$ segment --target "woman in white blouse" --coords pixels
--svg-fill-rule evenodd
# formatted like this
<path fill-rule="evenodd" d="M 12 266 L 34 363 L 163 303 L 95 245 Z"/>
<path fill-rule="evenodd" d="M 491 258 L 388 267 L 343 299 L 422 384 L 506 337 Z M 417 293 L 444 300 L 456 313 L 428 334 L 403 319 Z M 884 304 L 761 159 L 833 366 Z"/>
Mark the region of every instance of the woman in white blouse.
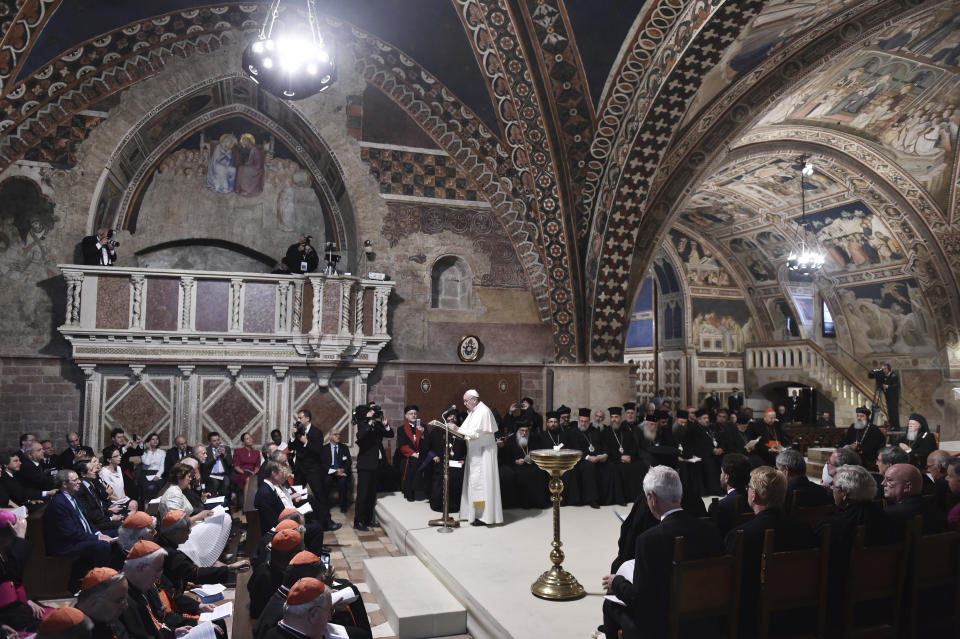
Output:
<path fill-rule="evenodd" d="M 123 500 L 126 496 L 124 486 L 124 480 L 122 472 L 119 466 L 122 455 L 120 448 L 115 446 L 109 446 L 104 451 L 103 467 L 100 471 L 99 476 L 111 490 L 111 500 L 116 501 Z M 128 512 L 133 512 L 137 510 L 137 505 L 136 501 L 131 499 L 127 505 Z"/>
<path fill-rule="evenodd" d="M 145 438 L 145 447 L 141 457 L 141 471 L 138 477 L 142 477 L 142 484 L 145 501 L 150 501 L 158 494 L 163 485 L 164 481 L 162 477 L 165 460 L 165 452 L 159 448 L 159 437 L 155 432 Z"/>
<path fill-rule="evenodd" d="M 161 521 L 168 511 L 178 510 L 183 511 L 190 519 L 192 524 L 202 520 L 211 515 L 212 511 L 204 509 L 194 514 L 192 504 L 184 493 L 189 487 L 196 471 L 192 466 L 182 463 L 177 463 L 171 469 L 168 477 L 169 485 L 162 495 L 159 507 L 159 517 Z"/>

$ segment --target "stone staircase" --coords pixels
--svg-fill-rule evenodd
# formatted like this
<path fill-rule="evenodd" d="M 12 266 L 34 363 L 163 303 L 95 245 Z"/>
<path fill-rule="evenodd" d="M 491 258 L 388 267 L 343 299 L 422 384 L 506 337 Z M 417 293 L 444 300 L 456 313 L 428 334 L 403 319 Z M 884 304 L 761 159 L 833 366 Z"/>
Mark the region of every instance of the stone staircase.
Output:
<path fill-rule="evenodd" d="M 855 376 L 836 358 L 822 349 L 818 344 L 808 340 L 793 340 L 781 342 L 765 343 L 747 346 L 745 356 L 745 372 L 749 387 L 757 388 L 777 381 L 793 381 L 800 382 L 817 389 L 834 403 L 834 419 L 836 424 L 848 424 L 854 421 L 856 407 L 868 404 L 872 396 L 873 389 L 865 375 Z"/>

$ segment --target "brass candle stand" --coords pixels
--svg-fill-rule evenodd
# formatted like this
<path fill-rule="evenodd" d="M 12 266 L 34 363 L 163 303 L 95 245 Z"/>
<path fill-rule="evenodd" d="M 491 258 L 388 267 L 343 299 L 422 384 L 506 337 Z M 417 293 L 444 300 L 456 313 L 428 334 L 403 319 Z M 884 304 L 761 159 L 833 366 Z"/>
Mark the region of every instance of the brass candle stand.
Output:
<path fill-rule="evenodd" d="M 531 586 L 532 593 L 538 597 L 550 600 L 568 600 L 577 599 L 584 596 L 585 592 L 582 586 L 573 575 L 563 569 L 561 565 L 565 556 L 561 549 L 562 543 L 560 537 L 560 505 L 563 488 L 562 474 L 574 467 L 581 458 L 581 451 L 568 449 L 541 449 L 529 452 L 531 459 L 543 470 L 547 471 L 551 477 L 549 485 L 553 507 L 553 530 L 554 536 L 550 556 L 553 566 L 539 577 Z"/>

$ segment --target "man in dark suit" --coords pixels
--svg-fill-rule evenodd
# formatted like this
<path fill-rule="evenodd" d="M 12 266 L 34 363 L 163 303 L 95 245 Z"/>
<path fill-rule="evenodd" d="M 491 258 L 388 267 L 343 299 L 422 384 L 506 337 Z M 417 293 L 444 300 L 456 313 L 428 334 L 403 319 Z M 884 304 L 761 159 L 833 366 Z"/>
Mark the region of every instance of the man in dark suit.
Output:
<path fill-rule="evenodd" d="M 35 508 L 42 503 L 43 498 L 42 494 L 26 490 L 16 477 L 23 465 L 18 450 L 3 454 L 3 470 L 0 480 L 7 502 L 2 502 L 2 508 L 24 506 Z"/>
<path fill-rule="evenodd" d="M 785 512 L 789 512 L 795 501 L 799 507 L 812 507 L 833 504 L 833 497 L 831 491 L 810 481 L 807 476 L 806 462 L 802 454 L 797 449 L 786 449 L 777 455 L 776 462 L 776 468 L 786 477 L 786 496 L 783 508 Z"/>
<path fill-rule="evenodd" d="M 230 447 L 223 444 L 218 433 L 212 432 L 207 435 L 208 440 L 206 461 L 201 465 L 201 474 L 204 479 L 207 490 L 213 495 L 217 496 L 221 495 L 226 497 L 226 502 L 229 506 L 232 490 L 232 482 L 231 478 L 234 472 L 233 457 Z"/>
<path fill-rule="evenodd" d="M 362 531 L 368 530 L 370 526 L 380 526 L 375 516 L 377 481 L 381 469 L 385 464 L 385 454 L 382 441 L 386 438 L 393 438 L 395 434 L 383 414 L 375 404 L 357 406 L 354 412 L 354 418 L 357 423 L 357 443 L 358 447 L 357 468 L 357 495 L 355 507 L 354 529 Z"/>
<path fill-rule="evenodd" d="M 332 429 L 328 434 L 328 443 L 324 446 L 321 456 L 321 463 L 324 469 L 324 485 L 325 495 L 328 501 L 331 491 L 336 490 L 339 495 L 339 505 L 341 513 L 346 513 L 348 508 L 352 489 L 352 458 L 349 447 L 340 443 L 341 431 Z"/>
<path fill-rule="evenodd" d="M 78 432 L 72 431 L 67 434 L 67 439 L 68 447 L 59 455 L 59 469 L 65 469 L 72 468 L 76 455 L 82 451 L 92 457 L 94 453 L 93 449 L 88 446 L 81 445 Z"/>
<path fill-rule="evenodd" d="M 728 397 L 727 406 L 731 414 L 735 413 L 739 413 L 744 403 L 744 397 L 742 392 L 738 388 L 734 387 L 731 393 Z"/>
<path fill-rule="evenodd" d="M 32 449 L 32 445 L 37 441 L 35 434 L 31 433 L 22 433 L 19 439 L 19 449 L 18 454 L 22 462 L 27 461 L 29 454 Z"/>
<path fill-rule="evenodd" d="M 725 496 L 715 503 L 711 503 L 708 513 L 721 532 L 725 534 L 733 527 L 737 520 L 738 513 L 747 509 L 747 486 L 750 476 L 751 467 L 749 459 L 744 455 L 736 453 L 730 453 L 724 456 L 720 473 L 720 481 L 727 492 Z"/>
<path fill-rule="evenodd" d="M 747 502 L 754 514 L 754 518 L 730 531 L 726 537 L 727 552 L 731 554 L 735 551 L 737 531 L 743 531 L 743 569 L 741 579 L 739 636 L 746 638 L 756 636 L 755 624 L 757 613 L 756 603 L 759 599 L 761 562 L 765 534 L 767 530 L 774 530 L 774 551 L 783 552 L 812 548 L 818 543 L 812 529 L 807 523 L 794 520 L 782 511 L 787 489 L 786 477 L 772 467 L 762 466 L 750 472 Z"/>
<path fill-rule="evenodd" d="M 111 265 L 117 260 L 116 249 L 116 244 L 111 238 L 111 233 L 110 229 L 100 228 L 96 235 L 84 237 L 81 241 L 81 248 L 84 264 L 92 266 L 97 265 Z"/>
<path fill-rule="evenodd" d="M 684 537 L 684 560 L 690 560 L 722 555 L 725 550 L 720 532 L 713 523 L 697 519 L 681 508 L 682 488 L 678 472 L 665 466 L 654 466 L 644 478 L 643 486 L 648 506 L 652 514 L 660 519 L 660 524 L 647 530 L 637 538 L 635 562 L 632 582 L 622 576 L 610 574 L 602 578 L 603 587 L 626 604 L 626 612 L 630 623 L 623 624 L 623 639 L 642 636 L 659 637 L 667 635 L 667 614 L 669 607 L 669 588 L 665 587 L 671 579 L 675 537 Z"/>
<path fill-rule="evenodd" d="M 261 534 L 265 533 L 276 526 L 279 521 L 284 510 L 295 508 L 304 501 L 306 495 L 289 494 L 284 487 L 284 478 L 285 472 L 282 466 L 274 461 L 263 464 L 267 467 L 264 479 L 259 486 L 254 501 L 254 505 L 259 514 Z M 322 526 L 317 520 L 306 520 L 305 541 L 307 548 L 316 553 L 324 552 L 323 539 L 324 531 Z"/>
<path fill-rule="evenodd" d="M 164 469 L 163 476 L 167 477 L 174 465 L 190 455 L 190 450 L 185 437 L 181 435 L 176 437 L 174 441 L 175 445 L 166 451 L 164 463 Z"/>
<path fill-rule="evenodd" d="M 27 458 L 22 464 L 17 478 L 28 494 L 32 494 L 35 499 L 38 495 L 42 498 L 48 496 L 56 487 L 54 478 L 49 473 L 45 473 L 42 467 L 43 451 L 40 442 L 34 442 L 27 452 Z"/>
<path fill-rule="evenodd" d="M 314 513 L 326 530 L 334 530 L 338 529 L 342 526 L 333 522 L 329 512 L 330 508 L 329 503 L 324 491 L 324 475 L 326 471 L 322 462 L 322 454 L 324 446 L 324 435 L 321 429 L 312 424 L 312 413 L 306 409 L 301 409 L 297 415 L 297 420 L 300 425 L 298 429 L 290 443 L 290 447 L 296 452 L 296 472 L 301 481 L 309 485 L 317 506 Z"/>
<path fill-rule="evenodd" d="M 52 556 L 74 556 L 82 559 L 90 566 L 104 566 L 109 564 L 111 551 L 110 537 L 93 528 L 84 516 L 76 499 L 80 484 L 78 474 L 72 470 L 60 470 L 57 475 L 60 490 L 51 500 L 43 516 L 44 539 L 48 554 Z"/>
<path fill-rule="evenodd" d="M 883 513 L 905 531 L 912 523 L 915 516 L 919 514 L 922 518 L 922 534 L 928 535 L 947 531 L 947 523 L 945 513 L 937 507 L 935 503 L 921 497 L 923 481 L 920 471 L 911 464 L 896 464 L 887 469 L 883 482 L 884 497 L 889 503 Z"/>
<path fill-rule="evenodd" d="M 888 417 L 888 425 L 891 430 L 900 430 L 900 425 L 899 404 L 901 383 L 899 376 L 896 372 L 892 370 L 889 363 L 884 363 L 881 367 L 884 374 L 883 387 L 884 394 L 886 401 Z"/>
<path fill-rule="evenodd" d="M 52 441 L 48 439 L 46 440 L 40 441 L 43 453 L 43 457 L 40 462 L 41 469 L 46 474 L 51 477 L 56 471 L 60 469 L 59 460 L 59 455 L 56 454 L 54 450 Z"/>

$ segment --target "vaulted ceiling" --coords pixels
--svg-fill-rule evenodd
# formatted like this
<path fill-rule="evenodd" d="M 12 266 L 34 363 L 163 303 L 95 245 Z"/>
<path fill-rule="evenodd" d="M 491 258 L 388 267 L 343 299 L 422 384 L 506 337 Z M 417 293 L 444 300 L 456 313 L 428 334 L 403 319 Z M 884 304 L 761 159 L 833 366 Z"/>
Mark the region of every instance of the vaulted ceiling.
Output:
<path fill-rule="evenodd" d="M 513 239 L 544 320 L 552 326 L 558 361 L 615 361 L 621 357 L 633 295 L 669 230 L 683 234 L 717 257 L 735 286 L 758 308 L 791 284 L 783 274 L 785 257 L 801 238 L 799 158 L 810 157 L 817 169 L 805 186 L 807 226 L 828 249 L 829 263 L 818 285 L 840 299 L 843 287 L 867 281 L 912 277 L 934 311 L 938 343 L 957 348 L 960 239 L 956 220 L 958 131 L 960 120 L 960 2 L 902 0 L 603 0 L 330 0 L 319 4 L 341 57 L 411 116 L 469 175 Z M 73 150 L 127 86 L 162 71 L 169 56 L 205 55 L 230 39 L 251 38 L 267 8 L 263 2 L 209 4 L 190 0 L 25 0 L 0 5 L 4 25 L 0 56 L 0 170 L 23 158 L 70 166 Z"/>

